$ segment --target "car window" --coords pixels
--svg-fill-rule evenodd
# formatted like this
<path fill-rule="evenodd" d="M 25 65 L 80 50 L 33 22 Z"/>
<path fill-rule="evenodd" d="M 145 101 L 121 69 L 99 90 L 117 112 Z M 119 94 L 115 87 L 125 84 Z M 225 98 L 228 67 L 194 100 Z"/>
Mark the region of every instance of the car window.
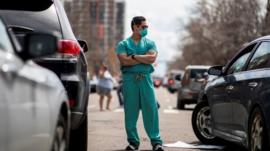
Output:
<path fill-rule="evenodd" d="M 41 32 L 54 34 L 57 33 L 62 33 L 57 14 L 55 7 L 53 4 L 41 8 L 45 10 L 39 11 L 34 11 L 28 10 L 28 8 L 27 7 L 19 9 L 20 8 L 16 9 L 17 4 L 12 8 L 9 9 L 11 10 L 7 10 L 3 9 L 4 5 L 2 6 L 1 4 L 0 9 L 0 14 L 4 19 L 5 17 L 5 22 L 9 28 L 13 29 L 12 30 L 16 35 L 20 42 L 24 41 L 23 39 L 25 35 L 25 34 L 33 32 Z M 38 5 L 29 5 L 33 7 L 35 7 L 34 6 L 38 8 L 40 6 Z M 21 43 L 22 47 L 25 44 Z M 25 3 L 29 3 L 28 1 Z"/>
<path fill-rule="evenodd" d="M 207 69 L 191 69 L 190 76 L 190 78 L 197 78 L 195 77 L 199 76 L 203 77 L 203 75 L 206 71 L 207 73 Z"/>
<path fill-rule="evenodd" d="M 0 20 L 0 51 L 13 51 L 13 48 L 10 40 L 5 26 L 3 22 Z"/>
<path fill-rule="evenodd" d="M 242 71 L 243 71 L 244 68 L 246 64 L 247 60 L 249 57 L 253 49 L 256 45 L 258 43 L 254 43 L 248 46 L 240 52 L 240 54 L 236 57 L 238 58 L 233 60 L 235 61 L 233 63 L 229 63 L 231 64 L 229 68 L 228 68 L 226 73 L 229 74 L 236 73 Z"/>
<path fill-rule="evenodd" d="M 243 68 L 251 52 L 249 52 L 243 55 L 234 62 L 233 64 L 228 70 L 227 74 L 230 74 L 242 71 Z"/>
<path fill-rule="evenodd" d="M 50 7 L 52 4 L 53 3 L 52 0 L 28 0 L 21 2 L 17 0 L 9 0 L 8 2 L 2 3 L 1 2 L 0 9 L 3 10 L 17 10 L 34 11 L 42 11 Z"/>
<path fill-rule="evenodd" d="M 270 42 L 262 42 L 259 47 L 258 47 L 251 60 L 248 66 L 248 70 L 257 69 L 261 68 L 270 67 Z"/>

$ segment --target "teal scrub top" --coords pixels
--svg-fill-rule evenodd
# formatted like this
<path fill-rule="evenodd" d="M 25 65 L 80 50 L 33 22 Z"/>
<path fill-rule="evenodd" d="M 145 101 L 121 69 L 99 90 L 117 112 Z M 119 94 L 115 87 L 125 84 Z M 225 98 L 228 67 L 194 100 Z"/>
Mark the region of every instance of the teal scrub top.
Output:
<path fill-rule="evenodd" d="M 135 44 L 134 40 L 130 37 L 126 39 L 118 43 L 118 44 L 116 48 L 116 53 L 119 54 L 126 54 L 129 56 L 134 54 L 135 55 L 143 55 L 147 53 L 148 52 L 153 51 L 157 52 L 157 49 L 154 41 L 152 41 L 144 37 L 139 41 L 137 45 Z M 144 74 L 152 73 L 154 70 L 154 68 L 152 64 L 136 64 L 138 65 L 130 66 L 121 66 L 121 70 L 123 74 L 128 73 L 146 73 Z"/>

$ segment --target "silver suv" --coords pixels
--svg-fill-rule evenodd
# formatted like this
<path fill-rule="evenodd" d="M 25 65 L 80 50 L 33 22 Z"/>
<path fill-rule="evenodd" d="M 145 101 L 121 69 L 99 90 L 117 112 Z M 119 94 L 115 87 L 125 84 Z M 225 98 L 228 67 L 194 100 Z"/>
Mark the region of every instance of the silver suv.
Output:
<path fill-rule="evenodd" d="M 185 105 L 186 104 L 190 104 L 197 103 L 197 99 L 200 91 L 202 89 L 206 82 L 208 76 L 207 72 L 210 67 L 211 66 L 197 65 L 190 65 L 185 68 L 184 75 L 181 81 L 181 86 L 178 90 L 177 101 L 177 108 L 180 109 L 184 109 Z"/>
<path fill-rule="evenodd" d="M 0 90 L 0 151 L 52 151 L 67 150 L 68 146 L 70 115 L 69 107 L 65 90 L 59 78 L 52 72 L 35 64 L 31 59 L 53 54 L 57 48 L 57 37 L 48 34 L 32 33 L 26 35 L 25 45 L 21 48 L 10 29 L 8 31 L 1 18 L 0 20 Z"/>

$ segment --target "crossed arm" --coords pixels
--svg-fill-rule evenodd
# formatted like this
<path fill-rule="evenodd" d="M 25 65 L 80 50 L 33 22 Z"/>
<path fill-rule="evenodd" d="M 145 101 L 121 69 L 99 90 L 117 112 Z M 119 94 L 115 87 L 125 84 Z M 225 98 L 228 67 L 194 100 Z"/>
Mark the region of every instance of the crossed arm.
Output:
<path fill-rule="evenodd" d="M 157 52 L 153 51 L 151 51 L 149 52 L 144 55 L 135 55 L 133 60 L 130 56 L 128 56 L 125 54 L 119 54 L 118 57 L 120 61 L 121 65 L 126 66 L 132 66 L 138 64 L 150 64 L 154 63 L 157 57 Z"/>

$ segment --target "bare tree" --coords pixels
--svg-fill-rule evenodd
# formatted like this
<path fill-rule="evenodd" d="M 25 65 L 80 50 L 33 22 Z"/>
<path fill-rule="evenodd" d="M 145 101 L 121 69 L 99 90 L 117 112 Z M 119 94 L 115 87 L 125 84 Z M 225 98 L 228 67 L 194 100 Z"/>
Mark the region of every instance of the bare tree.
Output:
<path fill-rule="evenodd" d="M 176 60 L 179 64 L 181 60 L 187 64 L 205 64 L 209 65 L 220 64 L 225 64 L 240 48 L 243 44 L 261 35 L 262 23 L 262 18 L 260 14 L 261 9 L 258 0 L 211 0 L 213 1 L 205 0 L 200 0 L 197 6 L 198 15 L 192 19 L 186 27 L 188 34 L 189 35 L 181 39 L 181 44 L 178 49 L 183 52 L 181 59 Z"/>
<path fill-rule="evenodd" d="M 266 14 L 264 19 L 264 23 L 262 31 L 262 35 L 269 35 L 270 33 L 270 0 L 267 1 L 266 10 Z"/>

